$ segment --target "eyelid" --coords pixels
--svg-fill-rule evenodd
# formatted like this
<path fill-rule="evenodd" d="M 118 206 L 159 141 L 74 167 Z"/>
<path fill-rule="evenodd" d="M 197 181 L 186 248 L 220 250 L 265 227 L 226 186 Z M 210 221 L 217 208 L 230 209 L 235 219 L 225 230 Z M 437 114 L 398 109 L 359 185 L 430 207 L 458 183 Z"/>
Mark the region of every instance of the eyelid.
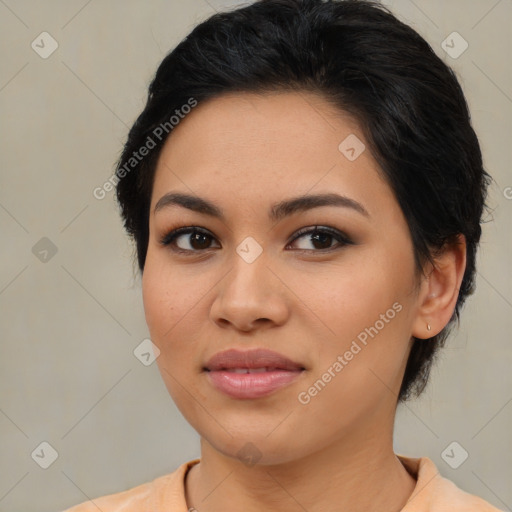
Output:
<path fill-rule="evenodd" d="M 210 231 L 204 228 L 197 226 L 183 226 L 177 228 L 171 229 L 165 232 L 162 237 L 160 237 L 159 241 L 160 245 L 169 246 L 178 236 L 197 232 L 208 236 L 216 240 L 216 238 Z M 183 250 L 181 251 L 191 252 L 187 250 Z M 200 252 L 198 251 L 191 251 L 194 252 Z"/>
<path fill-rule="evenodd" d="M 346 245 L 354 245 L 354 243 L 348 235 L 342 231 L 332 227 L 319 225 L 315 225 L 302 228 L 295 233 L 291 241 L 287 245 L 291 244 L 296 240 L 304 235 L 316 232 L 325 233 L 337 239 L 342 243 Z M 329 250 L 335 249 L 337 247 L 333 247 L 328 249 L 313 251 L 309 252 L 325 252 Z"/>

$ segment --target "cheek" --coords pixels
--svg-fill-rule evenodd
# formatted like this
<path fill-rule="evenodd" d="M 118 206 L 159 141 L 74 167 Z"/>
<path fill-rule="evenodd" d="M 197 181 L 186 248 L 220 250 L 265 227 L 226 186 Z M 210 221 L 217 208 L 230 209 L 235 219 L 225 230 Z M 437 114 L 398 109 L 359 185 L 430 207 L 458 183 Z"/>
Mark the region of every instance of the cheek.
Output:
<path fill-rule="evenodd" d="M 145 315 L 151 339 L 160 350 L 160 354 L 156 361 L 163 380 L 170 395 L 177 406 L 187 417 L 190 413 L 190 397 L 185 390 L 191 387 L 190 377 L 194 374 L 191 370 L 198 364 L 195 360 L 197 349 L 195 341 L 198 333 L 190 332 L 190 327 L 199 323 L 191 321 L 193 314 L 197 314 L 198 299 L 189 280 L 173 270 L 169 265 L 161 264 L 148 252 L 146 264 L 142 279 L 142 290 Z"/>
<path fill-rule="evenodd" d="M 182 272 L 165 261 L 165 257 L 158 254 L 154 256 L 149 250 L 142 279 L 142 290 L 144 309 L 148 327 L 155 340 L 164 343 L 171 339 L 178 328 L 181 320 L 191 312 L 198 301 L 198 296 L 202 292 L 197 288 L 201 280 L 188 278 Z"/>
<path fill-rule="evenodd" d="M 373 261 L 362 254 L 354 256 L 355 264 L 345 264 L 310 275 L 302 275 L 301 280 L 303 285 L 300 292 L 301 298 L 324 324 L 326 338 L 336 344 L 341 340 L 350 341 L 362 331 L 380 321 L 381 315 L 385 315 L 384 321 L 391 318 L 393 324 L 400 321 L 400 317 L 392 307 L 396 301 L 403 306 L 412 285 L 412 272 L 402 266 L 401 276 L 394 271 L 394 265 L 378 259 Z"/>
<path fill-rule="evenodd" d="M 171 329 L 177 314 L 175 306 L 170 299 L 170 286 L 162 273 L 155 270 L 155 267 L 147 260 L 142 280 L 142 287 L 143 301 L 146 320 L 153 342 L 160 346 L 167 331 Z"/>
<path fill-rule="evenodd" d="M 304 429 L 313 429 L 320 423 L 326 438 L 336 437 L 372 416 L 385 409 L 393 409 L 399 389 L 403 369 L 408 352 L 408 326 L 409 320 L 406 307 L 399 301 L 392 302 L 376 293 L 360 303 L 354 296 L 349 308 L 341 313 L 333 310 L 334 327 L 338 335 L 329 337 L 330 341 L 322 346 L 320 357 L 311 377 L 301 389 L 300 410 Z"/>
<path fill-rule="evenodd" d="M 407 254 L 408 245 L 402 240 L 399 252 L 388 246 L 380 250 L 360 251 L 342 266 L 305 278 L 304 292 L 308 294 L 305 299 L 327 328 L 318 349 L 318 365 L 312 378 L 314 382 L 336 363 L 338 356 L 342 356 L 343 371 L 333 372 L 337 375 L 328 386 L 329 392 L 322 391 L 323 396 L 318 402 L 351 403 L 351 397 L 362 397 L 361 393 L 376 397 L 383 393 L 390 393 L 385 387 L 394 388 L 408 352 L 413 309 L 415 276 L 412 249 Z M 400 260 L 400 267 L 395 263 Z"/>
<path fill-rule="evenodd" d="M 161 352 L 156 362 L 168 387 L 173 382 L 169 380 L 169 374 L 182 381 L 185 377 L 184 368 L 194 368 L 196 363 L 194 359 L 196 350 L 197 326 L 203 323 L 192 320 L 200 311 L 200 290 L 195 289 L 193 284 L 200 280 L 190 280 L 176 272 L 169 266 L 155 264 L 154 260 L 148 259 L 142 279 L 142 288 L 145 316 L 151 339 Z"/>

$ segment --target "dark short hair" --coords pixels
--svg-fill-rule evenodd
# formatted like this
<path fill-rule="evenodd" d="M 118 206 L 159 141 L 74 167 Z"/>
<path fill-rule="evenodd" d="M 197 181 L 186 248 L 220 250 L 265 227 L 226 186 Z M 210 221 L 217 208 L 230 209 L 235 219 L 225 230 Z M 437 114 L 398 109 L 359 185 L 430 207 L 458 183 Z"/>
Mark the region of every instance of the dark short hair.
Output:
<path fill-rule="evenodd" d="M 117 167 L 119 179 L 116 194 L 126 230 L 135 241 L 139 269 L 143 273 L 149 237 L 149 209 L 156 165 L 162 147 L 171 131 L 170 119 L 193 101 L 201 102 L 229 92 L 257 93 L 291 91 L 309 91 L 319 94 L 335 107 L 354 116 L 362 129 L 372 155 L 378 163 L 406 218 L 412 239 L 417 270 L 421 272 L 426 262 L 433 262 L 436 252 L 446 244 L 455 243 L 459 234 L 465 235 L 467 247 L 467 264 L 453 316 L 443 331 L 427 340 L 414 338 L 398 399 L 402 401 L 420 394 L 426 386 L 434 357 L 446 338 L 466 298 L 474 289 L 476 249 L 481 235 L 480 223 L 491 178 L 484 169 L 478 139 L 472 127 L 468 107 L 461 87 L 453 71 L 434 52 L 430 46 L 415 30 L 398 20 L 388 9 L 377 2 L 361 0 L 330 1 L 312 0 L 262 0 L 235 10 L 217 13 L 201 23 L 163 59 L 149 87 L 147 104 L 130 131 Z M 134 160 L 134 154 L 151 140 L 152 148 L 144 158 Z"/>

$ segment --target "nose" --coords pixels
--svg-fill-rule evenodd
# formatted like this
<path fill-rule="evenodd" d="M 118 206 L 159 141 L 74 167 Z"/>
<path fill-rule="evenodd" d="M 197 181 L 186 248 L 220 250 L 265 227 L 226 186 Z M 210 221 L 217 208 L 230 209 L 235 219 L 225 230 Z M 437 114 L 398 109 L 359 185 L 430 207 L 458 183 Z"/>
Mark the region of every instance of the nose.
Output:
<path fill-rule="evenodd" d="M 262 255 L 249 264 L 238 255 L 234 255 L 232 268 L 219 283 L 216 296 L 211 306 L 210 319 L 222 328 L 232 328 L 244 332 L 249 332 L 256 329 L 266 329 L 284 324 L 289 316 L 289 310 L 285 287 L 273 271 L 269 268 L 267 259 Z"/>

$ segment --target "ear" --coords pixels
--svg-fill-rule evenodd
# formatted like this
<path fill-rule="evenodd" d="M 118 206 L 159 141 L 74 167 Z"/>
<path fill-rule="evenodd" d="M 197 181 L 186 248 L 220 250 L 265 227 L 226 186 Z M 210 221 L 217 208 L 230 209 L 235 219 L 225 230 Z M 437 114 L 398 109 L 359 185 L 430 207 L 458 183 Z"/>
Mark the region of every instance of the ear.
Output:
<path fill-rule="evenodd" d="M 464 235 L 459 234 L 456 241 L 445 245 L 435 257 L 434 265 L 428 264 L 426 276 L 423 276 L 418 297 L 418 310 L 413 325 L 412 335 L 417 338 L 428 339 L 439 333 L 448 323 L 453 315 L 466 265 L 466 241 Z M 427 330 L 430 324 L 431 329 Z"/>

